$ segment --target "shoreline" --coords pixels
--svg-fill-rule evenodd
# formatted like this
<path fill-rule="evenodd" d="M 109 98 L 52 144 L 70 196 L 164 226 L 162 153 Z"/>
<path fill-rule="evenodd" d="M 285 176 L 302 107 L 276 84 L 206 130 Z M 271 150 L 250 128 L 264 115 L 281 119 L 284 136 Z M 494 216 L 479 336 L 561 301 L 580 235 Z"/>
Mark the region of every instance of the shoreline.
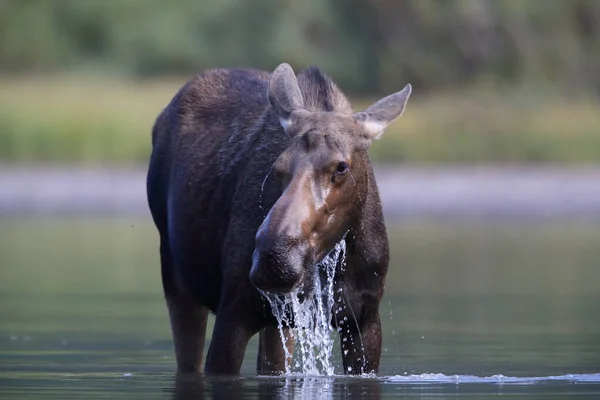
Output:
<path fill-rule="evenodd" d="M 378 165 L 374 167 L 385 216 L 394 219 L 417 217 L 450 218 L 526 218 L 544 219 L 569 217 L 600 219 L 600 165 L 567 167 L 559 166 L 445 166 L 427 167 Z M 126 167 L 120 168 L 56 166 L 4 166 L 0 170 L 0 216 L 107 215 L 149 215 L 146 200 L 145 184 L 146 170 L 142 167 Z"/>

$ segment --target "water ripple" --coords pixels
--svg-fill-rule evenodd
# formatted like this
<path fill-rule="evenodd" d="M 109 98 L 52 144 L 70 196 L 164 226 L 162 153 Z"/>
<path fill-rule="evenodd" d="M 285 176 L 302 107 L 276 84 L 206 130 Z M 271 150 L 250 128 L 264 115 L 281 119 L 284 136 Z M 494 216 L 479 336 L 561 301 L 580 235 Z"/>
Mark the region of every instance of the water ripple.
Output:
<path fill-rule="evenodd" d="M 529 384 L 555 381 L 572 382 L 600 383 L 600 373 L 590 374 L 569 374 L 553 376 L 527 377 L 511 377 L 500 374 L 484 377 L 469 375 L 447 375 L 439 373 L 425 373 L 417 375 L 398 375 L 387 377 L 387 382 L 402 383 L 454 383 L 458 384 L 463 383 L 487 383 L 510 384 Z"/>

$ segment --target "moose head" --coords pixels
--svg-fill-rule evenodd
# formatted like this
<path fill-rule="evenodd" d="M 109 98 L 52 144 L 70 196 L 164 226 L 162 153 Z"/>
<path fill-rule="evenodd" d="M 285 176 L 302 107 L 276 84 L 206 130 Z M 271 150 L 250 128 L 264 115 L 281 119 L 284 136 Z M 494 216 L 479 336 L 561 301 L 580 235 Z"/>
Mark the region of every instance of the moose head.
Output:
<path fill-rule="evenodd" d="M 273 293 L 287 293 L 305 284 L 313 276 L 310 272 L 319 261 L 323 259 L 343 236 L 364 217 L 362 208 L 369 191 L 377 190 L 367 152 L 373 140 L 380 138 L 386 127 L 402 114 L 411 93 L 410 83 L 403 89 L 376 102 L 365 110 L 357 113 L 334 111 L 308 111 L 296 76 L 289 64 L 281 64 L 272 73 L 268 87 L 268 100 L 283 129 L 291 139 L 289 146 L 280 154 L 273 166 L 282 188 L 282 193 L 270 210 L 256 233 L 252 267 L 250 274 L 251 282 L 259 289 Z"/>

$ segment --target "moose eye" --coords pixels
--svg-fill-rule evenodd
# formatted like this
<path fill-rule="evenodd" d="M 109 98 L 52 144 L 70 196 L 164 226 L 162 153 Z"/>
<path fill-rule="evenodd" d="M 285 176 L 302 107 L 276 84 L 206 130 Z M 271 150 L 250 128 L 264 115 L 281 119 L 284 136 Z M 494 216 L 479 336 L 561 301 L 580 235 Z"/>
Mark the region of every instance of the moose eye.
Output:
<path fill-rule="evenodd" d="M 343 162 L 339 162 L 336 169 L 336 173 L 339 174 L 345 174 L 348 170 L 348 165 L 346 162 L 342 161 Z"/>

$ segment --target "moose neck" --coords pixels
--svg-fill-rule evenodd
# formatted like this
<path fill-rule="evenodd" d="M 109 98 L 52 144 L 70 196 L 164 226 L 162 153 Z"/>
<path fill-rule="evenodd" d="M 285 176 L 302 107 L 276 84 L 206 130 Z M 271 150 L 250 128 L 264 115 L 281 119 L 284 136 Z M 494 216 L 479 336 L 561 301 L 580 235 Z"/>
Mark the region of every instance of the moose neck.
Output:
<path fill-rule="evenodd" d="M 374 172 L 369 159 L 365 155 L 363 168 L 365 169 L 364 182 L 364 200 L 358 209 L 349 229 L 346 239 L 348 262 L 353 264 L 353 268 L 348 271 L 352 274 L 362 274 L 368 271 L 371 276 L 374 272 L 379 272 L 381 276 L 385 274 L 389 257 L 389 248 L 378 188 L 375 179 Z M 381 271 L 376 270 L 381 267 Z"/>

